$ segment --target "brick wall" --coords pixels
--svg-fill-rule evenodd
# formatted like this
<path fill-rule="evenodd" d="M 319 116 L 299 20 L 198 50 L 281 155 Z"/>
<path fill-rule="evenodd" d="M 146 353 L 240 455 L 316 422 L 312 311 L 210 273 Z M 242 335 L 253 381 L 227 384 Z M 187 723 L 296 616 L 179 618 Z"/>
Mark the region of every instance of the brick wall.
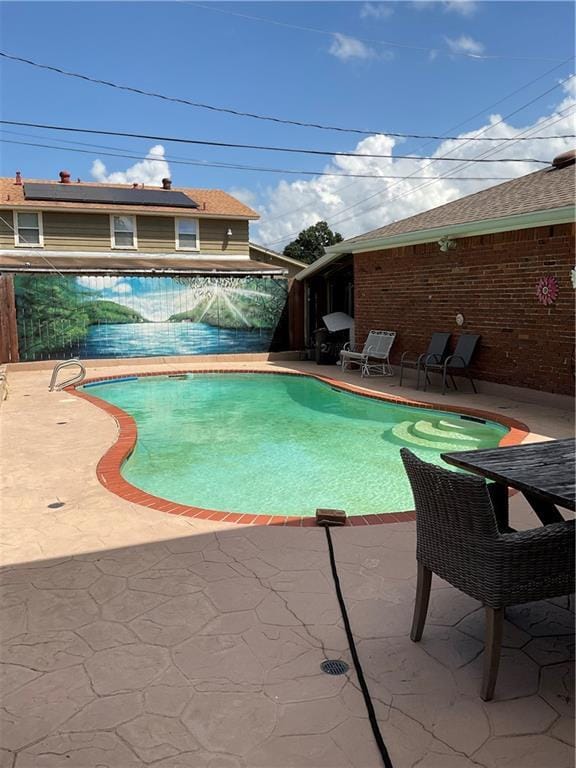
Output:
<path fill-rule="evenodd" d="M 558 225 L 459 239 L 455 250 L 443 254 L 435 242 L 354 256 L 356 337 L 361 343 L 371 328 L 396 330 L 398 334 L 392 353 L 392 361 L 398 363 L 403 350 L 425 351 L 432 331 L 451 331 L 456 337 L 462 330 L 481 334 L 482 338 L 473 367 L 478 379 L 571 395 L 574 386 L 573 361 L 575 318 L 574 307 L 575 293 L 571 285 L 570 271 L 575 265 L 574 242 L 574 224 Z M 559 281 L 559 297 L 551 307 L 545 307 L 536 299 L 536 285 L 539 277 L 553 274 Z M 466 317 L 463 328 L 456 326 L 455 317 L 460 312 Z"/>

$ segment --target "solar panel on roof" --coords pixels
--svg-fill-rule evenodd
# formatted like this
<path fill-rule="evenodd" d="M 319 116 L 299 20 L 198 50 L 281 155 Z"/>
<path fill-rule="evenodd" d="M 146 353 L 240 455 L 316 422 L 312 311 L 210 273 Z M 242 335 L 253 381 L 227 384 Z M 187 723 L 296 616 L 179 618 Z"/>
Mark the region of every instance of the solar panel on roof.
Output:
<path fill-rule="evenodd" d="M 69 202 L 142 206 L 152 206 L 186 208 L 199 208 L 198 204 L 182 192 L 158 189 L 100 187 L 77 184 L 47 183 L 25 183 L 24 188 L 24 195 L 26 200 L 62 202 Z"/>

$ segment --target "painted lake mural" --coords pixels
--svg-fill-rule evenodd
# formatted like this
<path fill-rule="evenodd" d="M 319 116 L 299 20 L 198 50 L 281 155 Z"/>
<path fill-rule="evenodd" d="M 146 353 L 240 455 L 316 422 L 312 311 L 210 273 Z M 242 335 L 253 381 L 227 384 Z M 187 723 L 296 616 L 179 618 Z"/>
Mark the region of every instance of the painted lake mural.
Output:
<path fill-rule="evenodd" d="M 262 352 L 286 348 L 287 280 L 258 277 L 192 277 L 85 276 L 29 274 L 14 276 L 20 360 L 25 361 L 66 358 L 76 356 L 83 359 Z"/>

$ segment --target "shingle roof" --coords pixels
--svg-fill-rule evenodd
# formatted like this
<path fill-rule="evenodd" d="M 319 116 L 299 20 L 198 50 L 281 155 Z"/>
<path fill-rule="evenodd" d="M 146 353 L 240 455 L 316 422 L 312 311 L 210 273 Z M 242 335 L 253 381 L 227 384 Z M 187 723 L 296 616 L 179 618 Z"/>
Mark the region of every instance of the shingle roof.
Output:
<path fill-rule="evenodd" d="M 573 164 L 562 168 L 547 168 L 492 187 L 402 220 L 398 221 L 349 239 L 338 245 L 339 252 L 347 244 L 354 245 L 365 240 L 372 240 L 454 225 L 524 214 L 574 205 L 575 196 L 575 169 Z"/>
<path fill-rule="evenodd" d="M 184 215 L 186 209 L 161 206 L 142 205 L 138 206 L 68 202 L 45 202 L 25 200 L 23 185 L 15 184 L 14 178 L 0 178 L 0 208 L 29 207 L 39 210 L 48 209 L 68 209 L 107 212 L 111 211 L 129 213 L 155 213 L 167 215 Z M 210 189 L 182 188 L 172 187 L 172 191 L 182 192 L 194 200 L 199 207 L 190 211 L 195 216 L 204 217 L 214 216 L 259 219 L 259 214 L 222 190 Z M 124 189 L 130 189 L 132 185 L 124 185 L 102 184 L 83 182 L 79 183 L 71 182 L 76 186 L 99 187 L 103 186 Z M 54 180 L 23 179 L 24 184 L 28 182 L 43 183 L 54 183 Z"/>

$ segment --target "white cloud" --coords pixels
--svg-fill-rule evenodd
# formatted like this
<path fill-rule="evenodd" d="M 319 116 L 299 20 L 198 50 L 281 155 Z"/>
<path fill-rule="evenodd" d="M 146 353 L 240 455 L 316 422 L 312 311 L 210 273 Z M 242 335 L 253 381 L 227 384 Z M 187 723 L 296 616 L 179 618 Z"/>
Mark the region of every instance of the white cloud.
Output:
<path fill-rule="evenodd" d="M 393 15 L 394 11 L 390 5 L 383 3 L 364 2 L 361 8 L 360 15 L 361 18 L 386 19 Z"/>
<path fill-rule="evenodd" d="M 253 191 L 247 188 L 243 187 L 233 187 L 228 189 L 228 194 L 229 194 L 242 202 L 246 205 L 250 207 L 254 207 L 257 202 L 257 194 Z"/>
<path fill-rule="evenodd" d="M 483 53 L 485 49 L 483 44 L 467 35 L 461 35 L 460 37 L 455 39 L 449 38 L 445 38 L 448 45 L 452 53 L 465 53 L 475 55 L 479 55 Z"/>
<path fill-rule="evenodd" d="M 329 53 L 342 61 L 347 61 L 351 59 L 368 59 L 375 58 L 377 54 L 372 48 L 366 45 L 361 41 L 355 38 L 339 33 L 334 33 L 334 38 L 329 50 Z"/>
<path fill-rule="evenodd" d="M 465 17 L 469 17 L 475 14 L 478 9 L 478 3 L 473 0 L 447 0 L 443 4 L 445 12 L 453 12 Z"/>
<path fill-rule="evenodd" d="M 473 15 L 477 12 L 479 5 L 475 0 L 413 0 L 412 7 L 418 10 L 433 10 L 440 9 L 446 13 L 455 13 L 465 17 L 469 17 Z"/>
<path fill-rule="evenodd" d="M 124 171 L 108 172 L 104 163 L 98 159 L 94 160 L 91 171 L 92 175 L 98 182 L 118 184 L 127 184 L 136 183 L 160 187 L 163 178 L 170 178 L 170 168 L 168 163 L 165 159 L 165 148 L 161 145 L 154 145 L 144 159 L 135 163 Z"/>
<path fill-rule="evenodd" d="M 115 293 L 122 294 L 132 293 L 132 288 L 130 284 L 125 282 L 120 282 L 113 286 L 111 290 Z"/>
<path fill-rule="evenodd" d="M 124 278 L 105 275 L 107 276 L 78 276 L 76 279 L 77 284 L 85 288 L 92 290 L 102 290 L 106 288 L 112 289 Z"/>
<path fill-rule="evenodd" d="M 411 174 L 434 177 L 454 171 L 457 176 L 473 176 L 479 179 L 469 181 L 447 178 L 437 181 L 422 179 L 386 180 L 337 177 L 315 177 L 309 180 L 283 181 L 268 189 L 259 208 L 262 219 L 254 228 L 253 238 L 264 245 L 280 251 L 298 232 L 320 220 L 327 220 L 330 226 L 347 237 L 360 234 L 500 183 L 487 177 L 514 177 L 521 176 L 543 167 L 525 162 L 473 164 L 460 171 L 455 171 L 456 163 L 439 160 L 432 163 L 422 159 L 381 159 L 354 157 L 337 157 L 323 168 L 326 172 L 363 173 L 402 176 Z M 501 116 L 492 114 L 483 125 L 459 136 L 463 139 L 472 137 L 486 127 L 483 137 L 513 138 L 530 129 L 537 135 L 550 135 L 550 139 L 506 143 L 493 157 L 520 159 L 527 157 L 551 160 L 557 155 L 572 148 L 574 140 L 557 138 L 560 134 L 573 133 L 573 116 L 564 117 L 553 125 L 547 126 L 544 121 L 558 119 L 562 110 L 576 106 L 576 77 L 564 86 L 564 97 L 560 104 L 530 124 L 519 127 L 500 122 Z M 439 145 L 433 155 L 438 158 L 443 155 L 472 159 L 488 148 L 486 144 L 449 140 Z M 391 154 L 397 140 L 386 136 L 370 136 L 359 142 L 354 151 L 367 154 Z M 415 150 L 404 154 L 418 154 Z"/>

